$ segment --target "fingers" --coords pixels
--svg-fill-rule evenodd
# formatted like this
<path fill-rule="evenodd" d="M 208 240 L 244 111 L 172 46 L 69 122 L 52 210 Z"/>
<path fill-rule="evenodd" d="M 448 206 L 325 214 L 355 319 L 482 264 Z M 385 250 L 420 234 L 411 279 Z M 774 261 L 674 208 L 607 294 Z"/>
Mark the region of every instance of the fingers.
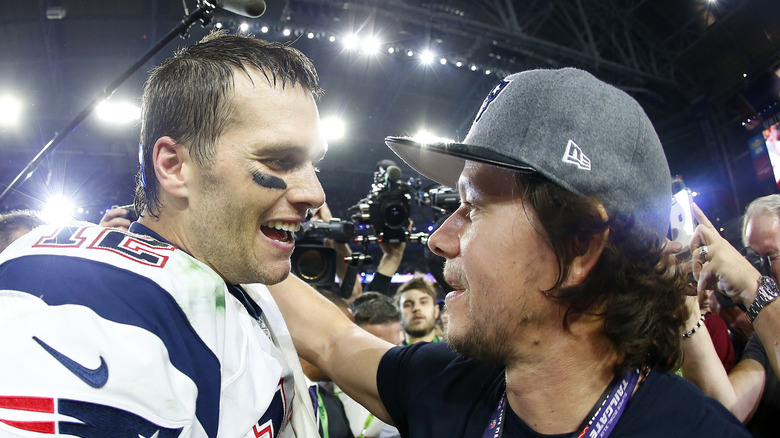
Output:
<path fill-rule="evenodd" d="M 683 249 L 683 245 L 679 242 L 675 241 L 672 241 L 667 238 L 664 245 L 663 250 L 663 255 L 671 255 L 679 253 Z"/>
<path fill-rule="evenodd" d="M 126 209 L 120 208 L 113 208 L 105 212 L 104 216 L 100 219 L 99 225 L 103 227 L 121 228 L 126 229 L 130 227 L 131 221 L 123 216 L 129 213 Z"/>
<path fill-rule="evenodd" d="M 105 227 L 115 228 L 128 229 L 131 224 L 131 221 L 123 216 L 129 213 L 128 211 L 122 208 L 114 208 L 107 211 L 101 219 L 99 223 L 100 226 Z"/>
<path fill-rule="evenodd" d="M 321 207 L 317 210 L 316 214 L 318 215 L 320 220 L 327 221 L 325 222 L 330 221 L 333 217 L 332 213 L 329 209 L 327 203 L 323 203 Z"/>
<path fill-rule="evenodd" d="M 703 225 L 709 228 L 716 229 L 696 203 L 692 203 L 692 209 L 693 215 L 696 220 L 699 224 Z"/>

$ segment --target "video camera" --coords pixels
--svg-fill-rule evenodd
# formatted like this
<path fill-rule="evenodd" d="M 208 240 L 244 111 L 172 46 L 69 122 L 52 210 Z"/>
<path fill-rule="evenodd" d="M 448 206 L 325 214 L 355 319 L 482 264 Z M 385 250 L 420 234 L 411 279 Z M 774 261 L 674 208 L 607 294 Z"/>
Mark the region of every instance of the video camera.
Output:
<path fill-rule="evenodd" d="M 302 223 L 301 228 L 295 235 L 296 246 L 291 258 L 292 272 L 310 285 L 331 287 L 335 284 L 337 257 L 336 249 L 323 244 L 323 239 L 331 239 L 341 243 L 361 243 L 364 251 L 354 252 L 348 262 L 348 272 L 342 282 L 340 294 L 347 298 L 352 288 L 349 283 L 357 273 L 361 264 L 373 262 L 368 253 L 368 244 L 375 242 L 426 242 L 430 233 L 424 232 L 412 234 L 409 230 L 413 203 L 430 208 L 434 211 L 434 221 L 453 212 L 460 204 L 460 198 L 456 190 L 436 184 L 423 188 L 420 179 L 411 178 L 403 181 L 401 169 L 391 160 L 379 161 L 368 195 L 349 208 L 352 221 L 333 219 L 329 221 L 309 220 Z M 356 224 L 360 226 L 361 234 L 356 234 Z"/>
<path fill-rule="evenodd" d="M 427 241 L 428 233 L 410 234 L 409 229 L 412 203 L 415 202 L 419 205 L 432 207 L 436 215 L 448 215 L 460 205 L 460 197 L 455 190 L 436 184 L 423 188 L 420 179 L 411 178 L 402 180 L 402 170 L 392 160 L 383 160 L 378 163 L 371 188 L 367 196 L 350 208 L 352 220 L 357 224 L 370 227 L 370 236 L 359 236 L 358 240 L 364 242 L 376 241 L 380 242 Z"/>
<path fill-rule="evenodd" d="M 310 220 L 302 223 L 300 230 L 295 233 L 296 246 L 291 257 L 291 272 L 312 286 L 331 286 L 335 282 L 337 255 L 335 248 L 323 245 L 323 239 L 332 239 L 340 243 L 347 243 L 354 240 L 354 223 L 336 218 L 329 221 L 315 220 Z"/>

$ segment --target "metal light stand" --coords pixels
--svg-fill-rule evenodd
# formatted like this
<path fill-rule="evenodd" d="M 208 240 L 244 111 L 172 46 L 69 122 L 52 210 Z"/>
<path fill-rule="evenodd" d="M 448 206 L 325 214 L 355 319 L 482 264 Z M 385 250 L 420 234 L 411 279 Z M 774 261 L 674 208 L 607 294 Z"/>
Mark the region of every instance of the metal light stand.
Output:
<path fill-rule="evenodd" d="M 0 203 L 4 200 L 10 192 L 32 176 L 43 158 L 84 121 L 95 109 L 101 102 L 109 98 L 125 81 L 162 48 L 178 36 L 184 38 L 188 37 L 188 32 L 190 28 L 196 21 L 200 21 L 204 27 L 209 23 L 216 7 L 204 2 L 197 9 L 187 16 L 173 29 L 150 49 L 134 64 L 118 78 L 104 89 L 101 95 L 93 100 L 61 131 L 54 136 L 0 194 Z"/>

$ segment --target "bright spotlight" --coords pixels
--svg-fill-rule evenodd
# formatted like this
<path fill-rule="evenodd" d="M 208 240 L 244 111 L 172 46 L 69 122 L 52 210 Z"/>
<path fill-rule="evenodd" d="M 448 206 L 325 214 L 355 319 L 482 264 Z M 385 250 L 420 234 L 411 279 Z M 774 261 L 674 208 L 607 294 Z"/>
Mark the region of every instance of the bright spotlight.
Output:
<path fill-rule="evenodd" d="M 370 36 L 365 38 L 362 44 L 362 50 L 369 54 L 373 54 L 377 53 L 382 43 L 374 36 Z"/>
<path fill-rule="evenodd" d="M 443 57 L 439 60 L 439 61 L 441 65 L 446 65 L 447 63 L 447 59 Z"/>
<path fill-rule="evenodd" d="M 420 54 L 420 59 L 423 64 L 429 64 L 433 61 L 434 57 L 434 54 L 427 50 Z"/>
<path fill-rule="evenodd" d="M 323 134 L 327 140 L 337 140 L 343 138 L 345 134 L 345 125 L 342 119 L 333 117 L 321 119 L 321 128 Z"/>
<path fill-rule="evenodd" d="M 246 32 L 249 28 L 249 25 L 246 23 L 241 23 L 239 26 L 239 30 L 242 32 Z"/>
<path fill-rule="evenodd" d="M 412 57 L 414 54 L 412 50 L 408 50 L 406 54 L 407 54 L 408 57 Z"/>
<path fill-rule="evenodd" d="M 96 111 L 98 118 L 104 121 L 112 123 L 125 123 L 139 120 L 141 113 L 140 107 L 127 102 L 120 102 L 104 101 L 97 106 Z"/>
<path fill-rule="evenodd" d="M 73 220 L 73 215 L 75 208 L 73 202 L 69 199 L 61 195 L 59 196 L 53 196 L 47 200 L 41 211 L 41 215 L 45 222 L 56 225 L 65 223 L 69 221 Z"/>
<path fill-rule="evenodd" d="M 459 68 L 463 66 L 463 63 L 461 61 L 457 61 L 455 64 L 457 68 L 458 67 Z"/>
<path fill-rule="evenodd" d="M 221 22 L 217 22 L 215 25 L 216 28 L 218 29 L 222 29 L 223 25 Z"/>
<path fill-rule="evenodd" d="M 328 38 L 328 41 L 332 43 L 336 41 L 336 37 L 332 35 Z"/>
<path fill-rule="evenodd" d="M 22 110 L 21 102 L 16 98 L 9 96 L 0 97 L 0 125 L 11 126 L 16 124 L 19 120 Z"/>
<path fill-rule="evenodd" d="M 287 28 L 285 28 L 282 33 L 283 33 L 284 36 L 290 36 L 291 32 L 291 30 Z"/>
<path fill-rule="evenodd" d="M 389 47 L 387 50 L 389 54 L 393 54 L 395 52 L 395 48 L 393 47 Z"/>
<path fill-rule="evenodd" d="M 269 27 L 267 26 L 262 26 L 261 28 L 261 32 L 265 34 L 266 33 L 269 31 Z"/>
<path fill-rule="evenodd" d="M 484 73 L 485 75 L 489 75 L 491 74 L 491 70 L 490 69 L 486 69 Z"/>
<path fill-rule="evenodd" d="M 309 39 L 313 39 L 315 35 L 313 32 L 308 32 L 307 34 L 307 38 Z"/>
<path fill-rule="evenodd" d="M 359 42 L 359 40 L 357 36 L 353 34 L 352 34 L 345 37 L 343 42 L 344 48 L 348 50 L 352 50 L 358 46 Z"/>
<path fill-rule="evenodd" d="M 419 130 L 413 137 L 415 141 L 422 143 L 438 143 L 442 142 L 447 143 L 451 143 L 455 141 L 452 139 L 438 136 L 426 130 Z"/>
<path fill-rule="evenodd" d="M 471 71 L 475 71 L 477 70 L 477 66 L 475 65 L 471 65 L 470 68 Z"/>

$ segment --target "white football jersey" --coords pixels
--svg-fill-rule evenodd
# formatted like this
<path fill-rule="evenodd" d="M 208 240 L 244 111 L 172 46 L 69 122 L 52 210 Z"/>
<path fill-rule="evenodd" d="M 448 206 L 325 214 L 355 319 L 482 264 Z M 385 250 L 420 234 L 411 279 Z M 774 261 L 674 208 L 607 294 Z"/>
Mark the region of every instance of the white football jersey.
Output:
<path fill-rule="evenodd" d="M 294 436 L 290 423 L 294 393 L 292 371 L 270 338 L 263 313 L 279 309 L 261 309 L 240 287 L 228 286 L 216 272 L 136 222 L 129 232 L 82 223 L 59 227 L 40 227 L 16 241 L 0 255 L 0 428 L 0 436 L 40 437 L 44 434 L 83 437 L 239 437 L 270 438 Z M 269 319 L 282 321 L 280 314 Z"/>

